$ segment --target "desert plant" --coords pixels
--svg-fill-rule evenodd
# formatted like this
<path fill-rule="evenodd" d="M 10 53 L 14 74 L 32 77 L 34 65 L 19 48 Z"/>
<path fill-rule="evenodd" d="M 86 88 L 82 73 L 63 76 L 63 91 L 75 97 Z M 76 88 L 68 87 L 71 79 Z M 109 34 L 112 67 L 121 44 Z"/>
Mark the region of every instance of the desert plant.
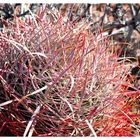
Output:
<path fill-rule="evenodd" d="M 102 36 L 102 30 L 98 29 L 94 33 L 90 31 L 90 22 L 89 24 L 84 21 L 73 23 L 73 21 L 65 20 L 63 18 L 58 11 L 54 11 L 48 10 L 46 7 L 39 10 L 36 16 L 33 12 L 31 16 L 24 18 L 15 18 L 13 22 L 8 22 L 8 28 L 3 28 L 0 37 L 1 42 L 0 47 L 0 110 L 1 108 L 0 117 L 0 135 L 31 136 L 134 136 L 139 135 L 138 123 L 134 120 L 139 117 L 139 114 L 133 112 L 131 104 L 139 95 L 139 90 L 131 92 L 126 89 L 129 86 L 126 80 L 129 67 L 124 61 L 118 61 L 119 54 L 114 51 L 110 39 L 106 36 Z M 134 128 L 134 133 L 132 132 Z"/>

